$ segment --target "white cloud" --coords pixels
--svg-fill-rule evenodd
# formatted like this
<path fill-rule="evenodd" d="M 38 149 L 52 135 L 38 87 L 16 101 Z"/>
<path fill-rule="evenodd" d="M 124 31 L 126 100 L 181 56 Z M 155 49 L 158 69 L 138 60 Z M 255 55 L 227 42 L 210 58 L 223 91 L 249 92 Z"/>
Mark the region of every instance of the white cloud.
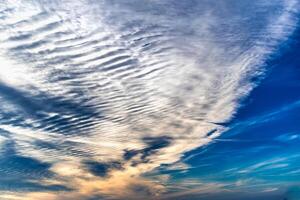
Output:
<path fill-rule="evenodd" d="M 5 35 L 1 49 L 1 61 L 4 66 L 0 71 L 0 76 L 2 83 L 26 93 L 26 97 L 41 100 L 49 110 L 43 110 L 44 115 L 39 120 L 31 116 L 21 116 L 27 124 L 35 124 L 35 128 L 25 128 L 15 124 L 0 126 L 12 134 L 18 153 L 54 163 L 51 170 L 61 176 L 57 180 L 66 185 L 70 184 L 76 190 L 70 196 L 94 194 L 121 195 L 116 192 L 121 189 L 130 195 L 130 186 L 125 183 L 140 184 L 147 188 L 154 188 L 153 195 L 165 190 L 163 186 L 141 177 L 144 173 L 149 172 L 163 164 L 169 164 L 179 161 L 183 153 L 207 144 L 222 133 L 226 128 L 214 123 L 228 121 L 233 117 L 239 106 L 239 101 L 247 96 L 256 83 L 250 82 L 251 77 L 263 75 L 263 63 L 276 48 L 279 43 L 289 36 L 295 26 L 294 14 L 298 11 L 298 1 L 243 1 L 240 6 L 224 1 L 212 4 L 200 0 L 196 6 L 172 1 L 134 1 L 124 3 L 120 1 L 58 1 L 5 1 L 1 6 L 16 9 L 5 11 L 0 27 L 1 35 Z M 143 138 L 159 138 L 163 136 L 171 137 L 170 143 L 163 148 L 158 148 L 148 156 L 149 162 L 143 162 L 134 167 L 130 165 L 134 161 L 141 161 L 142 154 L 124 164 L 124 170 L 111 170 L 109 178 L 101 178 L 94 176 L 84 168 L 82 163 L 87 159 L 103 162 L 122 160 L 125 150 L 141 150 L 148 147 Z M 57 102 L 73 102 L 79 110 L 56 110 L 50 113 L 51 103 L 55 98 Z M 61 148 L 55 149 L 38 148 L 36 141 L 49 142 Z M 70 125 L 79 131 L 75 134 L 67 132 Z M 37 194 L 29 194 L 28 199 L 36 199 Z M 49 193 L 49 199 L 62 198 Z M 7 100 L 2 101 L 9 105 L 18 103 Z M 93 112 L 83 112 L 84 108 L 91 108 Z M 79 170 L 77 177 L 69 171 Z M 68 122 L 62 125 L 59 120 L 64 120 Z M 214 129 L 213 135 L 206 135 Z M 99 184 L 105 187 L 99 189 Z M 276 8 L 279 12 L 272 12 Z M 184 5 L 186 10 L 182 13 Z"/>

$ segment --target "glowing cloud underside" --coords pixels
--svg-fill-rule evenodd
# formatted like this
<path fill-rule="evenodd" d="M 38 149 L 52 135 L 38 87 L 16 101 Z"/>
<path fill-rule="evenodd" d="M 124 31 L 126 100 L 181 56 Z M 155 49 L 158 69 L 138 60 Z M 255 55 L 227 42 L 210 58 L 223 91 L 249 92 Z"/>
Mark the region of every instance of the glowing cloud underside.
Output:
<path fill-rule="evenodd" d="M 239 106 L 239 101 L 247 95 L 255 85 L 251 78 L 262 76 L 264 72 L 263 63 L 279 45 L 293 30 L 295 22 L 294 17 L 298 7 L 297 0 L 278 0 L 208 1 L 204 0 L 194 1 L 145 1 L 137 0 L 117 1 L 111 0 L 103 1 L 87 0 L 77 1 L 43 0 L 37 1 L 5 0 L 0 2 L 0 130 L 0 154 L 4 154 L 9 143 L 14 150 L 15 155 L 50 164 L 48 170 L 51 176 L 39 174 L 39 179 L 28 180 L 46 187 L 56 185 L 64 186 L 69 189 L 61 191 L 13 191 L 1 192 L 0 198 L 30 200 L 86 199 L 95 196 L 110 199 L 139 198 L 146 195 L 163 197 L 172 186 L 166 186 L 169 177 L 147 178 L 143 176 L 164 164 L 178 163 L 174 167 L 189 167 L 179 163 L 183 153 L 207 144 L 222 133 L 226 128 L 219 124 L 230 121 Z M 214 184 L 206 187 L 211 190 L 220 188 L 223 186 Z M 137 194 L 136 187 L 143 188 L 142 192 Z"/>

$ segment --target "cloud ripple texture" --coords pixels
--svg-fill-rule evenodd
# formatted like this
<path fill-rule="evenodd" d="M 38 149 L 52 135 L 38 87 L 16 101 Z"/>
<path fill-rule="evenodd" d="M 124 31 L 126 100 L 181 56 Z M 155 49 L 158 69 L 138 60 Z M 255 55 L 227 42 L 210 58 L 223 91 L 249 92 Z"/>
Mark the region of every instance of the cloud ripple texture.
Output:
<path fill-rule="evenodd" d="M 167 194 L 172 186 L 167 177 L 161 176 L 157 177 L 145 176 L 163 165 L 169 165 L 176 169 L 181 170 L 189 167 L 179 161 L 184 153 L 208 144 L 228 128 L 224 125 L 233 118 L 241 102 L 257 84 L 266 70 L 264 62 L 277 52 L 280 44 L 287 39 L 296 26 L 296 15 L 299 6 L 297 0 L 245 0 L 241 1 L 227 0 L 220 1 L 200 0 L 177 1 L 173 0 L 126 0 L 122 1 L 110 0 L 0 0 L 0 155 L 4 158 L 9 150 L 17 158 L 26 159 L 43 166 L 41 170 L 0 166 L 0 171 L 11 177 L 22 175 L 29 183 L 38 183 L 40 189 L 17 191 L 9 188 L 0 194 L 0 199 L 47 200 L 104 198 L 111 199 L 139 199 L 151 196 L 158 198 Z M 55 185 L 60 187 L 62 191 L 51 190 Z M 219 187 L 211 184 L 210 188 Z"/>

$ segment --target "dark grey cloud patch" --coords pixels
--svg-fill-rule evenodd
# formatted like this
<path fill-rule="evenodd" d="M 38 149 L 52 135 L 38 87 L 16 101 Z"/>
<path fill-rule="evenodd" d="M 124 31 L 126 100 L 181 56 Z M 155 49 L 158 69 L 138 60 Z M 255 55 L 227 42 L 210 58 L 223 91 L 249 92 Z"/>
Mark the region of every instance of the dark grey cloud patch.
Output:
<path fill-rule="evenodd" d="M 134 157 L 138 155 L 140 155 L 141 163 L 149 162 L 148 161 L 148 157 L 156 153 L 157 153 L 158 150 L 166 147 L 170 145 L 172 141 L 172 138 L 167 136 L 161 136 L 159 137 L 146 137 L 142 138 L 142 141 L 147 145 L 144 149 L 132 150 L 125 150 L 123 156 L 124 160 L 126 161 L 130 160 Z M 139 163 L 140 162 L 134 161 L 133 165 L 135 165 Z"/>
<path fill-rule="evenodd" d="M 103 162 L 89 161 L 85 161 L 84 163 L 87 167 L 89 171 L 93 174 L 97 176 L 103 177 L 107 176 L 109 171 L 115 169 L 121 170 L 122 169 L 122 165 L 121 163 L 116 161 L 108 162 Z"/>

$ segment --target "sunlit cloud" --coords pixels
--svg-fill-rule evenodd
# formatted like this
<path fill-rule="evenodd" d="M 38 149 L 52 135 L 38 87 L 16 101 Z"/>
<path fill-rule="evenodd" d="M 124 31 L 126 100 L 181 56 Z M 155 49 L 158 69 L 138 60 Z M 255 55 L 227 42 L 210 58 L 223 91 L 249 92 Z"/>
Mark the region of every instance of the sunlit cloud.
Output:
<path fill-rule="evenodd" d="M 6 141 L 11 141 L 15 154 L 49 164 L 48 170 L 53 173 L 50 178 L 41 176 L 37 181 L 42 186 L 62 185 L 66 187 L 66 191 L 28 191 L 0 194 L 0 198 L 7 199 L 37 200 L 86 199 L 93 197 L 108 199 L 140 199 L 146 196 L 169 198 L 187 193 L 204 193 L 217 190 L 224 191 L 224 183 L 204 183 L 192 179 L 177 184 L 186 191 L 170 194 L 167 185 L 169 178 L 165 176 L 158 181 L 145 175 L 164 165 L 178 163 L 172 170 L 189 169 L 188 165 L 180 162 L 184 153 L 208 144 L 229 128 L 222 125 L 232 119 L 240 106 L 240 102 L 258 84 L 251 79 L 263 77 L 265 61 L 292 32 L 295 27 L 298 4 L 297 0 L 283 1 L 245 1 L 239 9 L 232 1 L 217 2 L 212 4 L 205 1 L 193 2 L 157 1 L 59 1 L 32 1 L 13 0 L 0 2 L 0 31 L 1 39 L 0 60 L 1 64 L 0 77 L 0 129 L 8 134 L 0 134 L 0 148 Z M 186 6 L 187 11 L 183 12 L 181 6 Z M 253 166 L 250 170 L 260 166 Z"/>

